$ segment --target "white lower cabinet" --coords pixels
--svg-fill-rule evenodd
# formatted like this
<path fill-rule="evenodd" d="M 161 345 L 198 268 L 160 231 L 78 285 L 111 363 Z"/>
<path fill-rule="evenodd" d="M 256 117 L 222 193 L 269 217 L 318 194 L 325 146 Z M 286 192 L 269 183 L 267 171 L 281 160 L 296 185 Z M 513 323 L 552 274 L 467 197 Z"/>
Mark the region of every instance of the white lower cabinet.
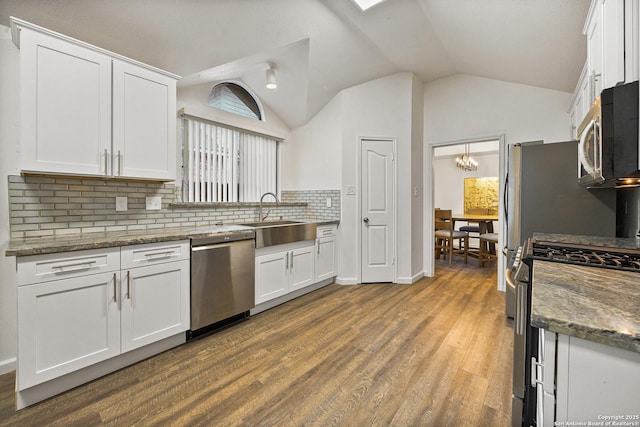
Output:
<path fill-rule="evenodd" d="M 295 290 L 314 284 L 314 241 L 305 241 L 290 244 L 261 248 L 256 251 L 256 305 L 284 295 Z"/>
<path fill-rule="evenodd" d="M 539 351 L 538 362 L 543 361 L 537 368 L 538 396 L 538 426 L 568 425 L 570 422 L 587 424 L 612 421 L 623 421 L 635 426 L 640 420 L 638 409 L 638 396 L 640 396 L 640 353 L 622 349 L 571 336 L 541 330 L 540 342 L 544 346 Z"/>
<path fill-rule="evenodd" d="M 19 257 L 17 262 L 18 280 L 18 348 L 17 391 L 23 390 L 74 372 L 130 351 L 186 331 L 189 327 L 189 241 L 184 241 L 117 248 L 102 249 L 23 257 Z"/>
<path fill-rule="evenodd" d="M 291 291 L 311 285 L 315 283 L 314 276 L 314 246 L 309 246 L 297 249 L 290 251 L 289 260 L 289 288 Z"/>
<path fill-rule="evenodd" d="M 139 245 L 129 249 L 122 248 L 121 312 L 122 351 L 126 352 L 187 330 L 190 324 L 190 283 L 189 242 L 185 242 L 172 245 L 162 244 Z M 126 269 L 128 254 L 133 262 L 142 262 L 147 265 Z M 143 259 L 137 261 L 136 256 Z"/>
<path fill-rule="evenodd" d="M 315 282 L 319 282 L 327 279 L 334 278 L 337 274 L 337 258 L 336 225 L 326 225 L 317 227 L 316 253 L 315 270 Z"/>
<path fill-rule="evenodd" d="M 99 362 L 120 354 L 120 314 L 117 299 L 117 284 L 120 278 L 120 272 L 102 273 L 18 287 L 18 354 L 17 389 L 24 389 Z"/>

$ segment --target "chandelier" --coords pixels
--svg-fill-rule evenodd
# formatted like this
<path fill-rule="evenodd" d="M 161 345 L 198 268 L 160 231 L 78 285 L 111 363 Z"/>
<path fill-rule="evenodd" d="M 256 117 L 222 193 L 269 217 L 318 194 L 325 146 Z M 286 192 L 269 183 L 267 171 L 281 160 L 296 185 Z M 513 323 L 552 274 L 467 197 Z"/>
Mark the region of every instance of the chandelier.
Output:
<path fill-rule="evenodd" d="M 465 149 L 464 153 L 456 158 L 456 166 L 461 169 L 465 171 L 476 171 L 478 166 L 478 162 L 469 155 L 469 144 L 465 144 Z"/>

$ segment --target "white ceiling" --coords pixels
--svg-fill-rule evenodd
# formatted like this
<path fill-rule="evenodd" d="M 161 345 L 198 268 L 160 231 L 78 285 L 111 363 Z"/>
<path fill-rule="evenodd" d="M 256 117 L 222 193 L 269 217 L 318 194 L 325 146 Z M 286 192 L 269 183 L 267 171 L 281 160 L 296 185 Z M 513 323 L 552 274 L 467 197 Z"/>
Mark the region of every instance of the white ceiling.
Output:
<path fill-rule="evenodd" d="M 0 0 L 0 24 L 9 26 L 9 16 L 14 16 L 183 76 L 179 86 L 230 79 L 242 81 L 292 128 L 304 124 L 342 89 L 400 71 L 412 71 L 424 82 L 459 73 L 501 80 L 568 92 L 573 91 L 586 57 L 586 43 L 582 30 L 590 0 L 387 0 L 364 12 L 351 0 Z M 274 63 L 279 86 L 275 92 L 264 89 L 264 73 L 267 61 Z"/>

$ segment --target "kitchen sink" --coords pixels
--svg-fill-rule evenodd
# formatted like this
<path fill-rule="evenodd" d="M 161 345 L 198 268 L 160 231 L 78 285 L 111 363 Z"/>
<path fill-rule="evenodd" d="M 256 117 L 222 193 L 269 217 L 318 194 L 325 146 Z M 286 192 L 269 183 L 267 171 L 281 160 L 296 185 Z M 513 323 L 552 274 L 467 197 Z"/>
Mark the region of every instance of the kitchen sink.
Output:
<path fill-rule="evenodd" d="M 240 225 L 256 228 L 256 248 L 271 246 L 307 240 L 315 240 L 318 226 L 314 223 L 286 220 L 269 221 L 246 223 Z"/>
<path fill-rule="evenodd" d="M 301 221 L 283 220 L 276 220 L 272 221 L 266 221 L 258 222 L 244 223 L 240 225 L 254 227 L 258 228 L 269 227 L 288 225 L 299 224 L 305 223 Z"/>

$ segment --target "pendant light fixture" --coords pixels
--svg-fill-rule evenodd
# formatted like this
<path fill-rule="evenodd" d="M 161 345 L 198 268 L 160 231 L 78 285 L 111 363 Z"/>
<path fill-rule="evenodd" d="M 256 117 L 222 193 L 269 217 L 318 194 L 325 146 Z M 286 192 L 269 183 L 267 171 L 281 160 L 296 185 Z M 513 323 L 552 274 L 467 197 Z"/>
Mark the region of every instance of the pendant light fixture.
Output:
<path fill-rule="evenodd" d="M 266 88 L 272 90 L 273 90 L 277 89 L 277 83 L 275 75 L 275 70 L 272 63 L 267 63 L 266 76 Z"/>
<path fill-rule="evenodd" d="M 478 166 L 478 162 L 469 155 L 469 144 L 465 144 L 465 148 L 464 153 L 456 158 L 456 166 L 461 169 L 465 171 L 476 171 Z"/>

